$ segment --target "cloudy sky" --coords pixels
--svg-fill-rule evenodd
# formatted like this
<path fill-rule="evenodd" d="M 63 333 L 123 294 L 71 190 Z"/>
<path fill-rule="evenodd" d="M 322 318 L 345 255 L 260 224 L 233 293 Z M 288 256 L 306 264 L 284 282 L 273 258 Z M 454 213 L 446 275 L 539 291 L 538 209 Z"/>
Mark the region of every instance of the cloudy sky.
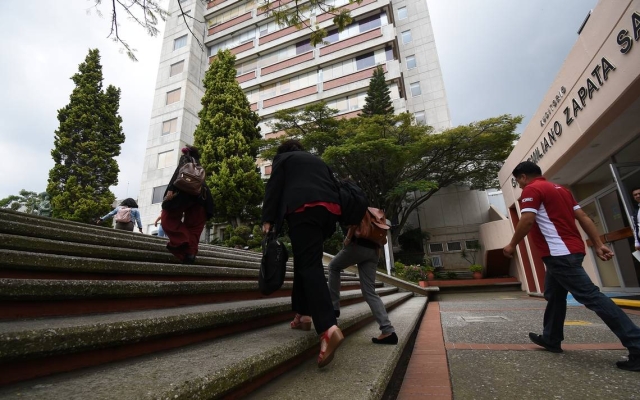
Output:
<path fill-rule="evenodd" d="M 58 128 L 57 111 L 68 103 L 73 86 L 71 79 L 90 48 L 98 48 L 101 52 L 105 85 L 112 84 L 122 89 L 120 109 L 126 140 L 117 159 L 120 167 L 119 184 L 112 188 L 117 198 L 136 197 L 139 188 L 162 38 L 151 38 L 129 21 L 121 20 L 121 32 L 137 51 L 138 62 L 131 62 L 117 44 L 106 38 L 110 29 L 108 2 L 102 4 L 103 18 L 99 17 L 94 10 L 87 14 L 95 0 L 58 0 L 54 8 L 50 0 L 1 0 L 0 5 L 0 36 L 5 44 L 0 60 L 0 85 L 4 94 L 0 99 L 0 199 L 24 189 L 40 192 L 45 190 L 49 171 L 53 164 L 50 153 L 53 146 L 54 132 Z M 453 124 L 458 125 L 506 113 L 525 115 L 521 132 L 539 105 L 541 100 L 577 38 L 577 31 L 589 10 L 595 6 L 598 0 L 427 0 L 430 11 Z"/>

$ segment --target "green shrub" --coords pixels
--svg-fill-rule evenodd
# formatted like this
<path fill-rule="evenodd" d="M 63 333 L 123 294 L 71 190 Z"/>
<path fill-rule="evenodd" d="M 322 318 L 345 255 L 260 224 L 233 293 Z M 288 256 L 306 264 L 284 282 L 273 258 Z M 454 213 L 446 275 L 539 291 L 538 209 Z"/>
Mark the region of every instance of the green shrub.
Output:
<path fill-rule="evenodd" d="M 396 276 L 401 277 L 405 276 L 404 275 L 405 270 L 405 266 L 402 262 L 396 261 L 394 263 L 394 270 L 396 274 Z"/>
<path fill-rule="evenodd" d="M 413 282 L 417 282 L 424 279 L 424 273 L 421 267 L 420 267 L 416 265 L 410 265 L 405 267 L 404 279 Z"/>
<path fill-rule="evenodd" d="M 470 271 L 473 272 L 482 272 L 483 268 L 482 265 L 474 264 L 472 264 L 469 268 Z"/>
<path fill-rule="evenodd" d="M 446 272 L 446 277 L 449 279 L 457 279 L 457 273 L 456 273 L 452 271 L 448 272 Z"/>

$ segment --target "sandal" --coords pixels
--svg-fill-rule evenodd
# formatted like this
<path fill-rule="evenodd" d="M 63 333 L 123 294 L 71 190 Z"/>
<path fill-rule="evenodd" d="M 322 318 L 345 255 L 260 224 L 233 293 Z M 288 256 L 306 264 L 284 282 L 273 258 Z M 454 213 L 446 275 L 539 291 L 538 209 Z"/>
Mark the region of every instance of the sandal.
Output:
<path fill-rule="evenodd" d="M 302 321 L 302 318 L 305 317 L 309 318 L 308 316 L 304 316 L 300 314 L 296 314 L 293 321 L 291 321 L 290 325 L 291 329 L 297 329 L 305 331 L 309 331 L 311 328 L 311 321 Z"/>
<path fill-rule="evenodd" d="M 320 353 L 318 357 L 318 367 L 321 368 L 329 364 L 332 360 L 338 347 L 340 346 L 344 339 L 344 337 L 340 329 L 337 326 L 333 333 L 329 337 L 329 329 L 324 332 L 321 336 L 321 349 Z M 325 350 L 322 350 L 322 342 L 326 343 Z"/>

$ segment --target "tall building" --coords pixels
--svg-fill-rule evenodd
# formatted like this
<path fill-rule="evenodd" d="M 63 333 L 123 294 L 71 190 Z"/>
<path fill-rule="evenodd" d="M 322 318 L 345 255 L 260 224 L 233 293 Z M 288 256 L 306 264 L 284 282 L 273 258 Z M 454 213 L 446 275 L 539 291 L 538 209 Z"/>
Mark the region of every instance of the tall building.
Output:
<path fill-rule="evenodd" d="M 449 112 L 426 0 L 364 0 L 359 4 L 349 4 L 348 0 L 328 0 L 331 5 L 349 8 L 354 22 L 339 33 L 333 24 L 333 16 L 313 9 L 304 17 L 313 26 L 317 24 L 329 31 L 324 44 L 312 47 L 309 40 L 310 30 L 279 26 L 260 9 L 261 0 L 214 0 L 207 3 L 197 0 L 171 0 L 168 7 L 172 15 L 166 24 L 139 196 L 138 201 L 147 233 L 153 229 L 153 222 L 159 214 L 162 196 L 179 158 L 182 146 L 193 143 L 193 134 L 198 121 L 197 113 L 201 108 L 200 100 L 204 92 L 202 81 L 209 64 L 219 49 L 228 49 L 237 56 L 237 79 L 254 109 L 260 115 L 262 133 L 266 138 L 279 133 L 270 131 L 268 124 L 277 110 L 325 101 L 343 117 L 355 116 L 363 106 L 370 78 L 377 65 L 383 65 L 396 112 L 412 112 L 418 122 L 429 124 L 439 131 L 451 126 Z M 263 176 L 270 173 L 269 165 L 261 165 Z M 189 17 L 183 20 L 179 5 Z M 281 5 L 292 0 L 281 0 Z"/>

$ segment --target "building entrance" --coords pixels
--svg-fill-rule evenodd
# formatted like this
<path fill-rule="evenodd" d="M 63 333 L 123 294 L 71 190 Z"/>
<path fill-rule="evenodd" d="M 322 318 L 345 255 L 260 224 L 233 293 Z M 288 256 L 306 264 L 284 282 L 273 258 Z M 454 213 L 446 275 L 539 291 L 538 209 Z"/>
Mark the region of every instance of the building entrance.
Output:
<path fill-rule="evenodd" d="M 602 261 L 593 254 L 603 289 L 630 292 L 640 292 L 640 263 L 631 255 L 635 249 L 631 215 L 637 211 L 630 196 L 630 191 L 635 187 L 640 187 L 640 162 L 635 163 L 615 164 L 607 164 L 615 182 L 581 203 L 582 208 L 593 220 L 603 241 L 611 248 L 615 255 L 613 259 L 608 261 Z M 591 241 L 587 241 L 588 246 L 592 245 Z"/>

